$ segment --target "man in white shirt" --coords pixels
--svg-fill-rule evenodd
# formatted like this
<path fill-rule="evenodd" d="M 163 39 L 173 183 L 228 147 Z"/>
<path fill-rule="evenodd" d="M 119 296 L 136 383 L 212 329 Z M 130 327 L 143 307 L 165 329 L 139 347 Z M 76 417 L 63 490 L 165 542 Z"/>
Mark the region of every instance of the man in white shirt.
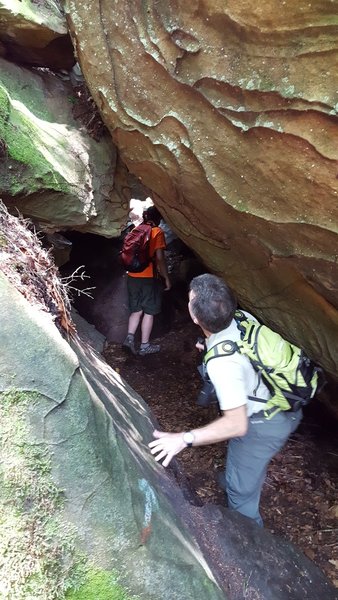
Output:
<path fill-rule="evenodd" d="M 225 487 L 229 508 L 237 511 L 255 520 L 259 526 L 263 525 L 259 509 L 261 491 L 266 475 L 267 466 L 274 455 L 283 447 L 289 436 L 297 428 L 302 417 L 302 411 L 294 412 L 280 412 L 269 419 L 265 418 L 261 403 L 249 400 L 248 395 L 269 399 L 269 391 L 256 372 L 247 357 L 236 352 L 228 356 L 222 356 L 209 361 L 207 365 L 208 374 L 216 392 L 222 416 L 203 427 L 187 432 L 171 433 L 154 430 L 154 440 L 149 445 L 156 461 L 162 461 L 163 466 L 167 467 L 173 457 L 187 447 L 205 445 L 229 440 L 227 454 L 225 473 Z M 230 340 L 236 342 L 241 338 L 234 316 L 237 304 L 234 294 L 222 279 L 210 274 L 205 274 L 194 278 L 190 284 L 189 301 L 189 310 L 192 320 L 200 326 L 206 338 L 207 350 L 220 341 Z"/>

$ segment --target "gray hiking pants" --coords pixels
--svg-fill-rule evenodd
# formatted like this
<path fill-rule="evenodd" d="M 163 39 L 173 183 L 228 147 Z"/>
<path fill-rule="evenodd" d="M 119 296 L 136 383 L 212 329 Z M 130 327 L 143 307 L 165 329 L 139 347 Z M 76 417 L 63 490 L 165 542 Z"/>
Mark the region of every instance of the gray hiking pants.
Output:
<path fill-rule="evenodd" d="M 302 410 L 295 412 L 280 412 L 269 420 L 265 419 L 263 411 L 249 418 L 248 430 L 245 436 L 231 439 L 228 444 L 225 474 L 226 488 L 228 507 L 241 513 L 255 520 L 262 527 L 263 523 L 259 510 L 260 495 L 265 478 L 268 465 L 273 456 L 281 449 L 289 437 L 297 428 L 302 418 Z"/>

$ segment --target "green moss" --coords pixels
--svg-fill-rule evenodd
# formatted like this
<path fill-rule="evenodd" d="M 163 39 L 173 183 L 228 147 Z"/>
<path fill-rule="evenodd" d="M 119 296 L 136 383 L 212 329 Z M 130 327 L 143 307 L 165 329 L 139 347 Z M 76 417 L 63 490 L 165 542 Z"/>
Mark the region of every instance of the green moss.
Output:
<path fill-rule="evenodd" d="M 85 584 L 79 589 L 75 591 L 71 591 L 67 592 L 66 597 L 67 600 L 130 600 L 130 597 L 124 589 L 117 582 L 116 577 L 107 571 L 101 570 L 92 570 L 88 572 Z"/>
<path fill-rule="evenodd" d="M 39 79 L 32 77 L 30 78 L 26 76 L 22 77 L 23 71 L 20 72 L 17 67 L 7 68 L 9 69 L 2 69 L 0 73 L 0 84 L 6 92 L 11 101 L 17 101 L 22 103 L 25 107 L 37 117 L 45 121 L 53 122 L 54 120 L 53 114 L 48 109 L 48 105 L 46 105 L 46 100 L 42 86 L 38 84 Z"/>
<path fill-rule="evenodd" d="M 65 193 L 70 192 L 69 185 L 62 175 L 57 171 L 46 157 L 49 155 L 53 140 L 53 132 L 49 136 L 49 130 L 51 126 L 48 121 L 43 121 L 30 111 L 21 101 L 13 100 L 4 86 L 0 82 L 0 126 L 1 136 L 6 145 L 9 158 L 21 164 L 33 174 L 30 184 L 30 193 L 42 187 Z M 20 192 L 23 184 L 14 172 L 10 187 L 13 195 Z M 11 176 L 10 170 L 6 175 Z"/>
<path fill-rule="evenodd" d="M 56 3 L 50 0 L 47 0 L 43 3 L 39 2 L 39 3 L 28 0 L 11 0 L 10 5 L 11 12 L 17 14 L 22 15 L 27 21 L 31 21 L 37 23 L 43 23 L 48 24 L 51 29 L 60 27 L 60 25 L 64 24 L 64 20 L 61 16 L 60 10 Z"/>
<path fill-rule="evenodd" d="M 36 17 L 34 12 L 31 7 L 31 2 L 24 0 L 23 2 L 18 0 L 11 0 L 11 10 L 16 13 L 22 15 L 28 19 L 31 19 L 36 20 Z"/>
<path fill-rule="evenodd" d="M 2 85 L 0 83 L 0 127 L 1 135 L 3 135 L 3 129 L 9 117 L 9 112 L 10 106 L 9 97 L 6 91 Z"/>
<path fill-rule="evenodd" d="M 40 401 L 40 396 L 35 393 L 29 393 L 14 389 L 0 394 L 0 444 L 1 452 L 0 475 L 0 557 L 1 573 L 0 596 L 17 600 L 86 600 L 132 600 L 127 591 L 119 584 L 115 574 L 89 566 L 86 560 L 75 548 L 76 533 L 73 527 L 62 520 L 63 492 L 53 482 L 51 471 L 51 461 L 48 448 L 41 442 L 35 443 L 30 432 L 29 416 L 34 404 Z"/>
<path fill-rule="evenodd" d="M 30 435 L 29 412 L 32 404 L 39 400 L 38 395 L 14 390 L 0 394 L 0 433 L 1 455 L 0 482 L 0 541 L 1 593 L 7 598 L 18 600 L 54 600 L 63 598 L 66 591 L 80 585 L 84 578 L 85 570 L 83 557 L 75 550 L 75 532 L 70 524 L 64 523 L 62 519 L 63 492 L 54 483 L 51 473 L 51 462 L 48 449 L 42 442 L 34 443 Z"/>

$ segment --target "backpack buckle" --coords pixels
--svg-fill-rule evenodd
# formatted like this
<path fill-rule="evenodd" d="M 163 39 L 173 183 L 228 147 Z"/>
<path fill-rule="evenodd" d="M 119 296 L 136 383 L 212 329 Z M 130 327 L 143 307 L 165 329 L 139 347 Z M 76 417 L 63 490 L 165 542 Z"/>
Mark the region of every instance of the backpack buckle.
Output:
<path fill-rule="evenodd" d="M 267 419 L 265 420 L 269 420 L 271 419 L 277 414 L 281 412 L 282 410 L 280 407 L 276 406 L 272 406 L 271 408 L 264 410 L 263 409 L 264 417 Z"/>
<path fill-rule="evenodd" d="M 225 340 L 221 345 L 221 347 L 223 355 L 231 355 L 235 353 L 237 349 L 237 344 L 234 342 L 230 340 Z"/>

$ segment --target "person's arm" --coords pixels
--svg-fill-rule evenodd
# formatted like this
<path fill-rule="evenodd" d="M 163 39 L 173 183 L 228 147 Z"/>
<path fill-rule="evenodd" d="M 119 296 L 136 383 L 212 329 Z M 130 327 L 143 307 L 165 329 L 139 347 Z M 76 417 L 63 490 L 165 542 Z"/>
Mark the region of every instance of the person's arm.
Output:
<path fill-rule="evenodd" d="M 162 248 L 155 250 L 156 267 L 159 273 L 164 280 L 165 282 L 165 290 L 169 290 L 171 287 L 171 283 L 169 277 L 164 251 Z"/>
<path fill-rule="evenodd" d="M 198 446 L 211 444 L 221 442 L 234 437 L 243 437 L 247 431 L 248 423 L 246 405 L 243 405 L 236 408 L 225 411 L 221 417 L 214 421 L 203 427 L 191 430 L 194 436 L 193 446 Z M 183 450 L 187 446 L 183 439 L 184 432 L 174 433 L 163 432 L 155 430 L 153 434 L 156 439 L 148 444 L 156 461 L 160 461 L 164 459 L 162 463 L 164 467 L 168 466 L 174 456 Z"/>

